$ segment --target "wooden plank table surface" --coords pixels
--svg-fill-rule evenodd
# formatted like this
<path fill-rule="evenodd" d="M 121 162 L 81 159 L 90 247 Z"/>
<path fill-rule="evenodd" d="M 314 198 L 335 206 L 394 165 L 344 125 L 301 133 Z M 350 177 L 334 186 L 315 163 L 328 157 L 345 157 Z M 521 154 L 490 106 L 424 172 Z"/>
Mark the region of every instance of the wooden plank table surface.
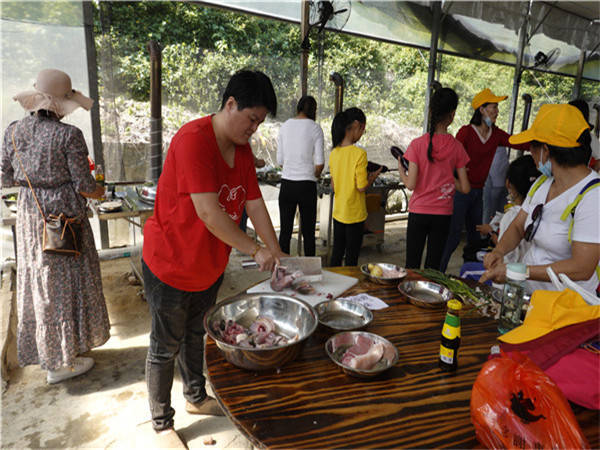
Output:
<path fill-rule="evenodd" d="M 470 399 L 472 386 L 498 335 L 495 320 L 472 314 L 461 317 L 462 336 L 457 370 L 455 374 L 442 372 L 438 367 L 440 337 L 446 309 L 424 309 L 406 303 L 395 286 L 382 286 L 366 280 L 354 266 L 327 269 L 360 279 L 359 283 L 342 295 L 347 296 L 366 292 L 385 301 L 390 308 L 373 311 L 374 321 L 364 330 L 383 336 L 396 345 L 400 354 L 399 363 L 376 378 L 367 380 L 350 377 L 342 372 L 327 356 L 323 346 L 332 333 L 318 327 L 295 360 L 276 370 L 256 372 L 238 368 L 227 362 L 213 340 L 207 336 L 205 355 L 208 377 L 216 397 L 230 419 L 256 447 L 267 448 L 470 448 L 479 446 L 470 419 Z M 600 413 L 571 405 L 592 449 L 600 446 Z M 409 272 L 408 280 L 419 277 Z"/>

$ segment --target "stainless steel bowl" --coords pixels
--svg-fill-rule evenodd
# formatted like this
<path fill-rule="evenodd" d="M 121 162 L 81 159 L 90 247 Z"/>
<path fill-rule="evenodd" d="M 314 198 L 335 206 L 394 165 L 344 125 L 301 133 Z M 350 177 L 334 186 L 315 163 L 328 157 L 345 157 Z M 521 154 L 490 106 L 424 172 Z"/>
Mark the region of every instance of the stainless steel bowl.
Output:
<path fill-rule="evenodd" d="M 378 277 L 371 274 L 368 268 L 368 264 L 364 264 L 359 267 L 361 271 L 367 278 L 376 283 L 390 285 L 396 285 L 399 281 L 405 277 L 407 273 L 405 269 L 396 265 L 388 263 L 370 263 L 370 264 L 381 267 L 384 270 L 396 270 L 402 272 L 402 276 L 390 278 Z"/>
<path fill-rule="evenodd" d="M 296 358 L 306 340 L 316 330 L 318 323 L 317 315 L 312 306 L 301 300 L 288 296 L 265 293 L 241 294 L 240 295 L 223 301 L 211 307 L 204 317 L 204 327 L 208 334 L 223 353 L 226 360 L 238 367 L 250 370 L 262 370 L 278 368 Z M 260 316 L 270 317 L 275 324 L 275 332 L 289 339 L 298 338 L 286 345 L 261 348 L 249 348 L 227 343 L 220 339 L 214 329 L 223 320 L 232 320 L 247 328 Z"/>
<path fill-rule="evenodd" d="M 397 348 L 391 342 L 379 335 L 362 331 L 353 331 L 349 332 L 338 333 L 328 339 L 325 345 L 325 349 L 327 354 L 334 363 L 339 366 L 344 373 L 359 378 L 372 378 L 377 376 L 396 364 L 399 359 L 399 354 Z M 333 350 L 333 342 L 337 339 L 348 337 L 349 334 L 353 338 L 359 335 L 367 337 L 373 341 L 382 343 L 392 352 L 392 356 L 390 360 L 386 359 L 384 364 L 383 359 L 372 369 L 368 370 L 356 369 L 346 365 L 341 362 L 342 357 L 345 352 L 344 348 Z"/>
<path fill-rule="evenodd" d="M 319 322 L 327 328 L 338 331 L 346 331 L 364 329 L 373 319 L 373 315 L 371 311 L 361 304 L 344 299 L 335 299 L 322 302 L 314 306 L 317 313 Z"/>
<path fill-rule="evenodd" d="M 444 307 L 447 301 L 451 299 L 453 295 L 451 291 L 445 287 L 436 283 L 429 281 L 419 280 L 421 281 L 407 281 L 402 283 L 398 286 L 398 290 L 407 298 L 409 302 L 417 306 L 428 308 L 435 308 Z"/>

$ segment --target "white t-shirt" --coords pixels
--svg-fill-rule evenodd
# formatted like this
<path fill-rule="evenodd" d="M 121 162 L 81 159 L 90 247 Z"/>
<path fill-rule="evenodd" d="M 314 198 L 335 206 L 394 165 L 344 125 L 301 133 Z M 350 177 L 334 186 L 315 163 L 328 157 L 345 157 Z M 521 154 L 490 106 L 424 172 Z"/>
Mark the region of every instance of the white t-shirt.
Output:
<path fill-rule="evenodd" d="M 528 195 L 521 208 L 528 214 L 525 224 L 525 230 L 532 221 L 530 216 L 537 204 L 544 204 L 542 215 L 537 231 L 531 242 L 531 247 L 521 261 L 527 265 L 543 265 L 570 258 L 572 254 L 571 245 L 568 240 L 568 231 L 572 218 L 571 214 L 564 222 L 560 218 L 567 206 L 571 204 L 584 186 L 593 179 L 599 176 L 591 170 L 590 174 L 578 183 L 549 202 L 545 202 L 554 177 L 547 178 L 531 198 Z M 600 187 L 596 187 L 585 194 L 575 210 L 574 222 L 571 236 L 573 241 L 588 243 L 600 243 Z M 590 292 L 595 292 L 599 280 L 595 272 L 590 279 L 576 282 L 580 286 Z M 531 281 L 530 279 L 527 283 L 528 288 L 531 292 L 538 289 L 555 290 L 551 282 Z"/>
<path fill-rule="evenodd" d="M 293 118 L 287 120 L 281 127 L 279 133 L 277 143 L 277 161 L 279 165 L 283 166 L 282 175 L 283 179 L 298 181 L 307 180 L 316 181 L 315 173 L 315 166 L 324 164 L 324 136 L 321 127 L 314 121 L 310 119 L 299 119 Z"/>
<path fill-rule="evenodd" d="M 521 210 L 521 205 L 512 205 L 503 215 L 499 224 L 499 228 L 498 241 L 500 239 Z M 523 239 L 516 248 L 504 256 L 504 263 L 520 262 L 523 257 L 527 252 L 531 244 Z"/>

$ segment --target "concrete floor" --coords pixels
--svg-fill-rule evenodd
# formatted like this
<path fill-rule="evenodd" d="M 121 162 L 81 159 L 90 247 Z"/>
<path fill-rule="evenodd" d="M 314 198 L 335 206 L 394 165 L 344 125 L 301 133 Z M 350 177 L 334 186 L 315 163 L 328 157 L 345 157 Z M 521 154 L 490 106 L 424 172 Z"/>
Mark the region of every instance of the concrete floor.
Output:
<path fill-rule="evenodd" d="M 2 395 L 0 448 L 148 448 L 147 438 L 151 435 L 144 374 L 144 364 L 147 348 L 150 323 L 147 305 L 140 294 L 142 287 L 128 283 L 130 267 L 128 258 L 102 262 L 103 283 L 112 326 L 110 340 L 102 347 L 93 350 L 87 354 L 95 359 L 96 365 L 88 374 L 54 385 L 46 385 L 46 374 L 37 366 L 11 369 L 9 386 Z M 177 412 L 175 418 L 176 429 L 191 448 L 229 448 L 252 449 L 252 444 L 242 436 L 228 419 L 189 415 L 184 410 L 181 382 L 177 374 L 172 393 L 172 403 Z M 390 262 L 403 265 L 405 260 L 405 220 L 386 224 L 385 242 L 380 252 L 373 246 L 363 247 L 359 262 Z M 242 270 L 240 262 L 248 257 L 233 251 L 219 295 L 219 299 L 230 297 L 265 279 L 266 275 L 255 270 Z M 458 273 L 462 260 L 462 245 L 453 255 L 448 272 Z M 9 283 L 4 283 L 0 299 L 5 304 L 10 301 Z M 203 442 L 211 436 L 215 443 L 209 446 Z M 327 253 L 323 246 L 317 248 L 320 254 Z"/>

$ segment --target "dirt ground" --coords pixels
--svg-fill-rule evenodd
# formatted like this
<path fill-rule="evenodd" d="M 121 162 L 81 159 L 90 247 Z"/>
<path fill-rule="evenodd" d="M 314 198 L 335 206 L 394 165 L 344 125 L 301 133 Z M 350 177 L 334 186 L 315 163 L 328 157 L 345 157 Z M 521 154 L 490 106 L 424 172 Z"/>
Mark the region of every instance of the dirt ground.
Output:
<path fill-rule="evenodd" d="M 96 365 L 88 374 L 54 385 L 47 385 L 44 372 L 37 366 L 10 369 L 10 381 L 2 396 L 0 448 L 148 448 L 147 438 L 151 432 L 144 374 L 144 363 L 147 349 L 150 321 L 147 305 L 142 295 L 142 286 L 130 282 L 131 270 L 130 259 L 124 258 L 102 262 L 103 285 L 111 322 L 111 339 L 104 345 L 87 354 L 95 359 Z M 172 392 L 172 403 L 177 412 L 175 416 L 176 428 L 190 448 L 252 448 L 252 444 L 242 436 L 228 419 L 188 415 L 184 410 L 181 382 L 177 374 Z M 376 246 L 368 245 L 362 249 L 359 263 L 378 261 L 404 265 L 405 220 L 386 224 L 385 240 L 379 252 Z M 267 277 L 263 272 L 241 269 L 241 260 L 248 258 L 234 250 L 225 274 L 225 279 L 218 296 L 220 300 L 239 293 Z M 3 283 L 0 299 L 5 308 L 11 298 L 10 283 Z M 457 249 L 451 262 L 448 272 L 457 273 L 461 262 L 461 250 Z M 216 442 L 212 446 L 204 444 L 206 436 L 211 436 Z M 327 249 L 319 242 L 318 253 L 325 254 Z"/>

